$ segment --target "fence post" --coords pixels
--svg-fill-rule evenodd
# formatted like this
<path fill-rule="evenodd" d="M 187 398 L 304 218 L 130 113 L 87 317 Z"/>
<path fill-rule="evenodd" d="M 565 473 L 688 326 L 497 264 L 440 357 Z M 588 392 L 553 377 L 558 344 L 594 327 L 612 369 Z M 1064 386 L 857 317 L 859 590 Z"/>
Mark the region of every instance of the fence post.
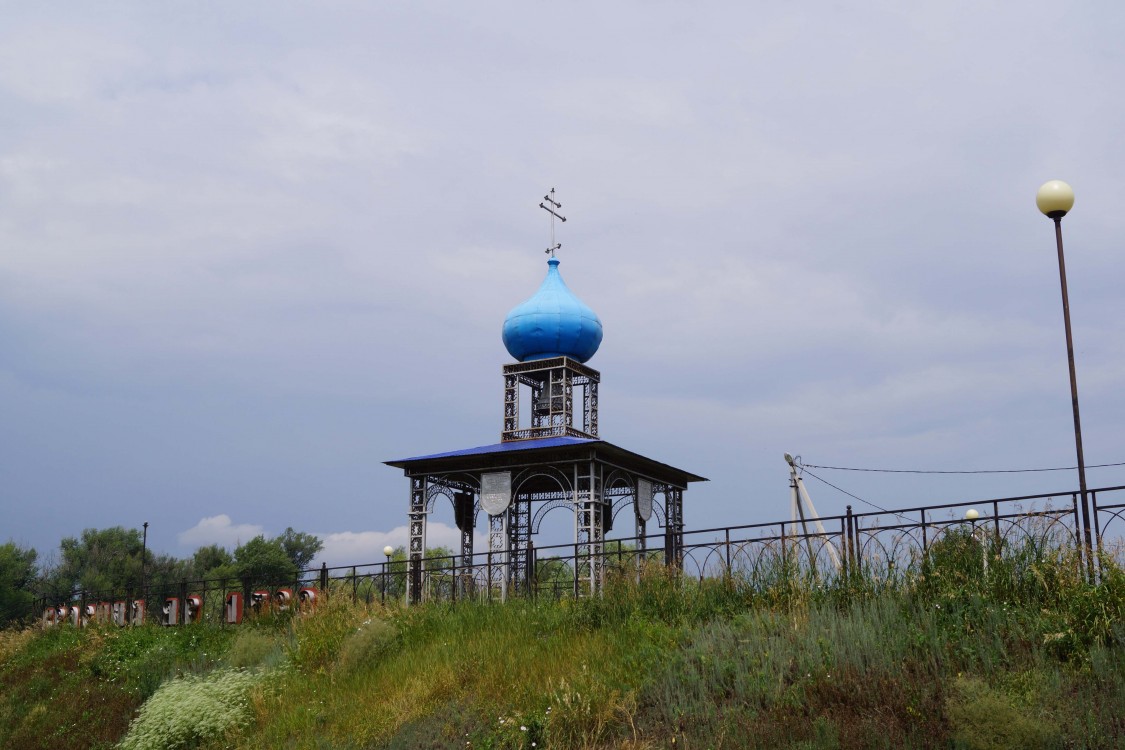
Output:
<path fill-rule="evenodd" d="M 926 509 L 924 508 L 920 510 L 921 516 L 922 549 L 924 559 L 928 551 L 928 534 L 926 522 Z"/>
<path fill-rule="evenodd" d="M 450 572 L 449 576 L 450 586 L 450 598 L 452 603 L 456 603 L 457 596 L 456 592 L 458 576 L 457 569 L 457 555 L 450 555 Z"/>
<path fill-rule="evenodd" d="M 573 594 L 575 599 L 577 600 L 579 596 L 579 546 L 576 542 L 574 546 L 573 569 Z"/>
<path fill-rule="evenodd" d="M 783 521 L 780 525 L 781 552 L 783 569 L 787 567 L 787 543 L 785 529 L 785 524 Z"/>
<path fill-rule="evenodd" d="M 179 599 L 180 601 L 178 615 L 179 624 L 188 624 L 187 615 L 187 580 L 185 576 L 181 580 L 179 591 Z"/>
<path fill-rule="evenodd" d="M 534 543 L 529 538 L 527 546 L 524 552 L 525 558 L 524 562 L 525 572 L 525 594 L 530 600 L 533 592 L 533 580 L 535 573 L 534 566 L 535 562 L 534 547 Z"/>
<path fill-rule="evenodd" d="M 854 522 L 852 506 L 847 504 L 846 509 L 845 524 L 846 540 L 845 545 L 847 549 L 847 553 L 846 558 L 848 567 L 847 572 L 849 576 L 855 573 L 856 565 L 856 550 L 853 542 L 854 526 Z"/>
<path fill-rule="evenodd" d="M 724 578 L 725 577 L 729 583 L 731 576 L 731 552 L 730 529 L 728 526 L 725 530 L 725 563 L 726 565 Z"/>
<path fill-rule="evenodd" d="M 1098 508 L 1097 504 L 1096 491 L 1089 491 L 1088 494 L 1091 500 L 1093 520 L 1095 535 L 1096 549 L 1099 554 L 1102 552 L 1102 540 L 1100 530 L 1100 526 Z"/>
<path fill-rule="evenodd" d="M 995 539 L 994 548 L 998 551 L 1001 546 L 1001 536 L 999 518 L 999 510 L 998 501 L 994 500 L 992 504 L 993 508 L 994 527 Z"/>
<path fill-rule="evenodd" d="M 327 596 L 328 586 L 328 571 L 326 562 L 322 562 L 322 567 L 320 573 L 320 585 L 321 593 L 325 596 Z"/>
<path fill-rule="evenodd" d="M 860 542 L 860 527 L 859 520 L 853 510 L 851 521 L 851 547 L 852 569 L 853 575 L 858 576 L 862 569 L 862 548 Z"/>

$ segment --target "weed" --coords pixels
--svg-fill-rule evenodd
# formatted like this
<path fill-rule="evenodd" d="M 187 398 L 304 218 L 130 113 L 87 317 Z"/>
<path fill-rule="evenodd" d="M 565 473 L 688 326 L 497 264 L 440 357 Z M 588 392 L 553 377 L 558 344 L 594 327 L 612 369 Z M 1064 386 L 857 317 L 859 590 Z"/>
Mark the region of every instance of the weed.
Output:
<path fill-rule="evenodd" d="M 260 667 L 275 667 L 285 659 L 284 643 L 277 636 L 265 633 L 260 630 L 248 628 L 238 633 L 231 643 L 226 655 L 226 662 L 230 667 L 245 669 Z"/>
<path fill-rule="evenodd" d="M 397 633 L 394 626 L 385 620 L 374 617 L 364 621 L 353 633 L 346 636 L 341 645 L 338 662 L 340 669 L 347 671 L 368 667 L 382 654 L 386 651 L 395 640 Z"/>
<path fill-rule="evenodd" d="M 313 615 L 294 617 L 290 622 L 290 655 L 294 664 L 304 670 L 322 669 L 337 657 L 344 642 L 368 616 L 366 605 L 353 603 L 347 596 L 333 596 L 325 599 Z"/>
<path fill-rule="evenodd" d="M 967 750 L 1029 750 L 1061 746 L 1061 738 L 1046 717 L 1031 716 L 1029 711 L 1022 709 L 1009 697 L 978 679 L 960 676 L 955 682 L 953 695 L 947 700 L 947 709 L 953 728 L 953 737 L 956 743 Z"/>
<path fill-rule="evenodd" d="M 143 706 L 120 745 L 123 750 L 174 750 L 196 746 L 201 742 L 220 737 L 249 715 L 248 693 L 251 687 L 261 679 L 261 675 L 235 670 L 217 670 L 204 677 L 189 675 L 165 683 Z"/>

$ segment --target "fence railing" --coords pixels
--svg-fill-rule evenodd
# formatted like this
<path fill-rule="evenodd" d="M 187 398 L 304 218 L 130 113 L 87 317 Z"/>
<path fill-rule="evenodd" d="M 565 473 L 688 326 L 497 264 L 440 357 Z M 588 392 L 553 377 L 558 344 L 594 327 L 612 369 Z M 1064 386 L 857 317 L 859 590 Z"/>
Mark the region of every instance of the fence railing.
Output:
<path fill-rule="evenodd" d="M 677 568 L 685 578 L 705 579 L 734 575 L 751 580 L 783 568 L 817 576 L 826 582 L 855 569 L 888 576 L 917 564 L 951 530 L 971 530 L 1001 547 L 1029 543 L 1047 548 L 1073 546 L 1094 571 L 1098 555 L 1083 549 L 1078 494 L 1074 491 L 856 513 L 848 506 L 846 514 L 819 518 L 823 531 L 797 521 L 780 521 L 609 539 L 595 544 L 530 545 L 516 552 L 480 552 L 469 556 L 457 555 L 309 569 L 287 579 L 217 578 L 156 583 L 100 591 L 50 592 L 40 598 L 43 624 L 81 624 L 102 620 L 122 625 L 151 621 L 172 625 L 203 621 L 234 625 L 256 612 L 313 609 L 326 595 L 342 595 L 367 602 L 409 599 L 413 601 L 501 600 L 511 596 L 580 596 L 598 592 L 609 574 L 637 574 L 652 562 Z M 1125 528 L 1125 485 L 1089 490 L 1096 551 L 1123 561 Z M 965 514 L 970 507 L 978 513 L 971 521 Z"/>

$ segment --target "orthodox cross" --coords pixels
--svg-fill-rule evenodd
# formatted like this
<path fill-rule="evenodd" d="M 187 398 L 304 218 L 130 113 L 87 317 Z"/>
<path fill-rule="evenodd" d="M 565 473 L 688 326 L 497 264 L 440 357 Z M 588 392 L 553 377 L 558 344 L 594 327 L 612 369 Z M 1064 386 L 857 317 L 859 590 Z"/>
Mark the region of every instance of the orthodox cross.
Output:
<path fill-rule="evenodd" d="M 551 258 L 555 257 L 555 251 L 561 248 L 561 243 L 556 243 L 555 238 L 555 218 L 566 223 L 566 217 L 558 213 L 556 209 L 561 209 L 562 204 L 553 199 L 556 190 L 552 187 L 549 193 L 545 195 L 539 207 L 547 211 L 551 216 L 549 220 L 550 226 L 550 245 L 545 251 Z"/>

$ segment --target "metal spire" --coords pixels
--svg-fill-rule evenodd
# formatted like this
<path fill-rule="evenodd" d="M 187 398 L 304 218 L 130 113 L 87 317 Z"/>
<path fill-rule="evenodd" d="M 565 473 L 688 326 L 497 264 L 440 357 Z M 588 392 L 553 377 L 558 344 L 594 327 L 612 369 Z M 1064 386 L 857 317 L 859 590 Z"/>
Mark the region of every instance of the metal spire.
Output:
<path fill-rule="evenodd" d="M 558 213 L 556 209 L 561 209 L 562 204 L 553 199 L 556 190 L 552 187 L 549 193 L 545 195 L 539 207 L 547 211 L 551 216 L 549 220 L 550 232 L 550 245 L 545 251 L 551 258 L 555 257 L 555 251 L 561 248 L 561 243 L 556 243 L 555 238 L 555 218 L 566 223 L 566 217 Z"/>

